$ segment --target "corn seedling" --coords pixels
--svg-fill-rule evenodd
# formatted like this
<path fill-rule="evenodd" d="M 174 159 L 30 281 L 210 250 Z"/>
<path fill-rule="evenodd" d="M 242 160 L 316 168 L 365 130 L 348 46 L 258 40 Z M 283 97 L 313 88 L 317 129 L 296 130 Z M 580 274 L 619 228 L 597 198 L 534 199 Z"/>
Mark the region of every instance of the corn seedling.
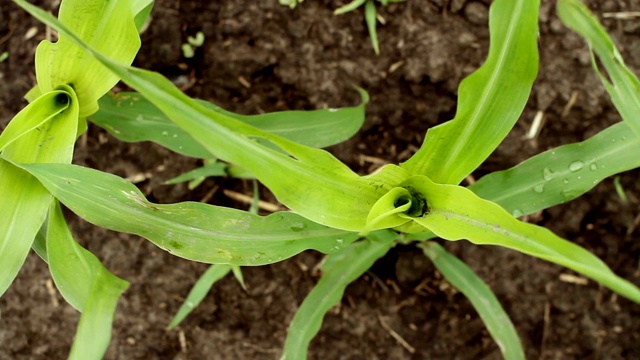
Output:
<path fill-rule="evenodd" d="M 174 255 L 214 265 L 203 277 L 172 325 L 184 317 L 216 280 L 233 270 L 240 279 L 238 267 L 272 264 L 309 249 L 327 254 L 320 280 L 304 301 L 290 324 L 282 359 L 303 359 L 328 310 L 340 301 L 346 287 L 398 243 L 417 243 L 449 282 L 469 298 L 506 359 L 524 359 L 524 352 L 514 326 L 489 288 L 467 266 L 430 239 L 467 240 L 475 244 L 506 247 L 571 269 L 634 301 L 640 303 L 640 288 L 612 272 L 601 260 L 583 248 L 539 226 L 521 221 L 517 218 L 575 199 L 609 176 L 640 166 L 639 81 L 625 66 L 611 39 L 579 0 L 558 0 L 558 12 L 562 20 L 591 44 L 601 77 L 623 120 L 587 140 L 546 151 L 510 169 L 489 174 L 467 188 L 458 185 L 488 157 L 507 135 L 522 113 L 538 71 L 538 0 L 495 0 L 491 5 L 489 26 L 491 47 L 485 63 L 460 84 L 456 117 L 429 130 L 420 149 L 406 163 L 386 165 L 372 174 L 360 176 L 320 147 L 343 140 L 351 132 L 335 130 L 338 126 L 323 127 L 335 117 L 357 112 L 346 128 L 360 128 L 365 103 L 353 108 L 299 113 L 319 121 L 296 123 L 295 116 L 269 113 L 258 118 L 236 115 L 187 96 L 160 74 L 129 66 L 139 44 L 135 9 L 148 9 L 148 2 L 64 0 L 59 20 L 22 0 L 13 0 L 37 18 L 60 33 L 59 43 L 39 45 L 37 63 L 38 87 L 28 95 L 33 102 L 18 114 L 0 136 L 0 190 L 5 205 L 0 209 L 1 293 L 9 286 L 31 246 L 49 263 L 53 278 L 66 300 L 83 313 L 71 357 L 87 359 L 100 357 L 106 348 L 115 303 L 127 284 L 109 273 L 92 254 L 79 247 L 72 237 L 61 214 L 58 201 L 89 222 L 108 229 L 139 235 Z M 84 129 L 87 115 L 126 141 L 152 140 L 184 155 L 224 161 L 224 171 L 237 166 L 266 186 L 288 210 L 261 217 L 251 212 L 199 203 L 156 204 L 149 202 L 133 184 L 114 175 L 70 164 L 74 140 Z M 69 14 L 75 11 L 89 13 L 96 18 L 94 29 L 80 26 Z M 102 96 L 119 78 L 138 93 Z M 88 348 L 88 330 L 100 333 L 100 346 Z M 97 28 L 121 31 L 117 36 L 90 36 Z M 68 65 L 67 58 L 83 62 L 83 66 Z M 121 113 L 98 120 L 102 112 Z M 89 64 L 95 68 L 89 74 L 81 73 Z"/>
<path fill-rule="evenodd" d="M 340 7 L 334 11 L 334 15 L 341 15 L 353 11 L 362 6 L 364 6 L 364 14 L 365 20 L 373 48 L 376 54 L 380 54 L 379 43 L 377 33 L 377 26 L 378 16 L 375 2 L 376 0 L 353 0 L 353 1 Z M 386 6 L 392 3 L 404 2 L 406 0 L 377 0 L 381 5 Z"/>

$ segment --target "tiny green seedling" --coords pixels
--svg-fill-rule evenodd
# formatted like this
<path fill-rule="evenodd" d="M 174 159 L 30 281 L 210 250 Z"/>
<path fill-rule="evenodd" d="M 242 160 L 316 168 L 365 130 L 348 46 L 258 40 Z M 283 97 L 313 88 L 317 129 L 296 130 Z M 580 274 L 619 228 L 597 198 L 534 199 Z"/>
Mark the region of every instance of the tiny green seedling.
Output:
<path fill-rule="evenodd" d="M 296 8 L 298 4 L 303 2 L 305 0 L 279 0 L 279 2 L 281 5 L 288 6 L 292 9 Z"/>
<path fill-rule="evenodd" d="M 204 34 L 200 31 L 198 31 L 195 37 L 189 36 L 187 38 L 187 43 L 183 44 L 181 48 L 182 48 L 183 56 L 186 58 L 193 58 L 195 54 L 195 49 L 202 46 L 204 44 L 205 38 Z"/>
<path fill-rule="evenodd" d="M 350 3 L 342 6 L 334 11 L 334 15 L 339 15 L 356 10 L 358 8 L 364 5 L 364 13 L 365 19 L 371 40 L 373 48 L 376 54 L 380 54 L 377 32 L 377 26 L 378 16 L 375 2 L 376 0 L 354 0 Z M 402 2 L 407 0 L 377 0 L 382 6 L 388 6 L 389 4 Z"/>

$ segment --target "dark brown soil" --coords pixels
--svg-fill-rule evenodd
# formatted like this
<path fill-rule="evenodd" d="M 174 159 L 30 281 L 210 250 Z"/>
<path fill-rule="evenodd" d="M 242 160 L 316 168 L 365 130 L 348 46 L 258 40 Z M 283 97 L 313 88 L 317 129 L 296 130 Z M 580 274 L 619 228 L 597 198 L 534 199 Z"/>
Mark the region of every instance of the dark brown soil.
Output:
<path fill-rule="evenodd" d="M 373 54 L 361 11 L 336 17 L 331 12 L 343 2 L 330 0 L 307 0 L 293 11 L 272 1 L 229 1 L 159 0 L 136 62 L 137 66 L 156 70 L 187 86 L 187 92 L 239 113 L 346 106 L 358 102 L 352 84 L 364 87 L 371 95 L 366 124 L 357 136 L 331 150 L 358 172 L 369 173 L 380 161 L 397 163 L 408 158 L 420 144 L 428 128 L 454 117 L 458 82 L 481 64 L 488 50 L 487 10 L 490 1 L 446 0 L 410 0 L 380 10 L 387 24 L 379 27 L 381 56 Z M 102 259 L 109 269 L 132 283 L 118 307 L 108 359 L 278 359 L 292 315 L 318 278 L 313 269 L 323 257 L 311 251 L 271 266 L 244 269 L 246 292 L 230 276 L 217 284 L 207 298 L 176 331 L 164 330 L 205 265 L 176 258 L 138 237 L 102 230 L 70 215 L 71 227 L 79 241 Z M 310 350 L 310 359 L 498 359 L 501 355 L 469 302 L 446 283 L 420 251 L 412 246 L 398 246 L 347 290 L 341 305 L 329 313 Z M 474 268 L 490 285 L 512 318 L 526 348 L 528 359 L 640 359 L 640 307 L 591 281 L 584 286 L 560 280 L 569 270 L 507 250 L 458 242 L 444 245 Z M 545 149 L 587 138 L 620 119 L 590 65 L 586 44 L 557 20 L 553 1 L 543 1 L 540 24 L 541 65 L 538 80 L 520 123 L 476 175 L 509 167 Z M 53 289 L 46 265 L 32 254 L 10 290 L 0 300 L 0 359 L 65 359 L 79 317 Z M 623 207 L 610 178 L 578 200 L 544 211 L 535 221 L 594 252 L 618 274 L 640 285 L 638 231 L 629 225 L 638 214 L 638 170 L 620 175 L 621 182 L 632 202 L 630 207 Z M 165 203 L 201 199 L 216 186 L 251 193 L 251 184 L 228 180 L 208 180 L 192 193 L 183 186 L 163 186 L 162 182 L 199 164 L 151 144 L 123 144 L 94 126 L 78 144 L 75 162 L 127 177 L 150 174 L 138 184 L 151 200 Z M 45 28 L 7 0 L 0 3 L 0 52 L 9 51 L 9 58 L 0 64 L 0 125 L 4 127 L 25 102 L 20 98 L 34 84 L 33 55 L 37 42 L 45 37 Z M 633 70 L 640 70 L 640 20 L 608 20 L 604 21 Z M 594 13 L 640 10 L 640 2 L 633 0 L 589 1 Z M 193 59 L 184 59 L 179 46 L 199 30 L 205 34 L 206 42 Z M 537 141 L 522 140 L 538 110 L 547 117 Z M 391 336 L 382 321 L 416 349 L 412 355 Z M 218 191 L 209 202 L 224 205 L 234 203 Z M 565 117 L 563 110 L 574 93 L 578 98 Z M 39 30 L 34 38 L 24 39 L 32 25 Z M 51 10 L 51 2 L 39 1 Z"/>

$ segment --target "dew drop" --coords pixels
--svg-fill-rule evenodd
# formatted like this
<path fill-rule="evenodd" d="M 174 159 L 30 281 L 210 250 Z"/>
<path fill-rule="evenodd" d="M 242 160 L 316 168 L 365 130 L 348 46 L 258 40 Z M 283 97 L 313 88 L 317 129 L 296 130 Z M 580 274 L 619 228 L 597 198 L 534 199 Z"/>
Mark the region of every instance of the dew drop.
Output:
<path fill-rule="evenodd" d="M 567 179 L 563 179 L 563 183 L 566 184 L 570 183 L 569 182 L 569 180 Z"/>
<path fill-rule="evenodd" d="M 336 112 L 339 110 L 335 108 L 329 108 L 328 111 L 331 112 Z"/>
<path fill-rule="evenodd" d="M 555 175 L 549 168 L 545 167 L 543 170 L 543 177 L 545 181 L 549 181 L 553 179 L 555 176 Z"/>
<path fill-rule="evenodd" d="M 343 244 L 344 242 L 344 240 L 340 238 L 336 239 L 336 242 L 339 244 Z"/>
<path fill-rule="evenodd" d="M 295 232 L 298 232 L 303 231 L 306 227 L 307 226 L 303 223 L 295 223 L 291 225 L 290 229 Z"/>
<path fill-rule="evenodd" d="M 596 163 L 591 163 L 590 166 L 590 170 L 593 171 L 597 170 L 598 167 Z"/>
<path fill-rule="evenodd" d="M 513 216 L 517 218 L 518 217 L 520 217 L 524 215 L 521 210 L 515 209 L 514 209 L 512 213 Z"/>
<path fill-rule="evenodd" d="M 144 121 L 144 119 L 143 115 L 140 114 L 136 116 L 136 120 L 139 121 Z"/>
<path fill-rule="evenodd" d="M 584 167 L 584 163 L 581 161 L 574 161 L 576 162 L 572 162 L 569 166 L 569 170 L 572 172 L 576 172 L 580 170 Z"/>
<path fill-rule="evenodd" d="M 164 136 L 168 136 L 168 132 L 167 131 L 163 131 L 162 134 Z"/>
<path fill-rule="evenodd" d="M 535 186 L 534 185 L 533 191 L 534 189 L 534 192 L 538 193 L 542 193 L 544 190 L 544 184 L 539 184 Z"/>

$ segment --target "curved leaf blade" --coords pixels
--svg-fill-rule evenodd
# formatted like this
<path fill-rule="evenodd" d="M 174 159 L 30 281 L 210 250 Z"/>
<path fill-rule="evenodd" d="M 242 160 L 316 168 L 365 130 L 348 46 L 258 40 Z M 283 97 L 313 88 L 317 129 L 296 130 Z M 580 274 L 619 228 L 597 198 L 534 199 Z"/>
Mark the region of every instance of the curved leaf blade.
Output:
<path fill-rule="evenodd" d="M 478 70 L 463 80 L 459 87 L 458 108 L 454 119 L 428 130 L 423 144 L 419 151 L 401 166 L 416 175 L 425 175 L 437 183 L 457 184 L 479 166 L 503 140 L 518 119 L 527 101 L 538 70 L 538 52 L 537 48 L 539 0 L 495 0 L 491 6 L 490 13 L 490 48 L 487 60 Z"/>
<path fill-rule="evenodd" d="M 375 261 L 385 255 L 394 244 L 397 234 L 389 230 L 371 233 L 365 240 L 354 243 L 335 254 L 328 256 L 323 266 L 324 273 L 318 283 L 304 300 L 290 324 L 281 360 L 298 359 L 306 359 L 308 346 L 313 338 L 320 329 L 325 314 L 336 304 L 340 301 L 347 286 L 354 281 L 369 269 Z"/>
<path fill-rule="evenodd" d="M 127 289 L 128 283 L 112 274 L 106 269 L 94 255 L 77 244 L 68 227 L 58 203 L 54 202 L 50 208 L 46 242 L 48 261 L 52 276 L 57 287 L 67 302 L 82 313 L 79 324 L 69 358 L 74 359 L 102 359 L 110 342 L 113 318 L 117 302 L 122 293 Z"/>
<path fill-rule="evenodd" d="M 227 265 L 215 264 L 210 266 L 207 270 L 197 281 L 169 325 L 168 324 L 168 329 L 172 329 L 176 327 L 199 305 L 216 282 L 226 276 L 231 271 L 232 265 Z"/>
<path fill-rule="evenodd" d="M 640 289 L 630 282 L 616 275 L 598 258 L 583 248 L 557 236 L 545 228 L 519 221 L 513 217 L 497 204 L 480 198 L 468 189 L 457 186 L 436 184 L 421 175 L 407 180 L 411 185 L 422 192 L 429 203 L 429 213 L 422 217 L 413 217 L 414 221 L 422 225 L 444 239 L 451 240 L 467 239 L 474 244 L 485 245 L 497 245 L 561 265 L 591 278 L 617 293 L 634 301 L 640 302 Z"/>
<path fill-rule="evenodd" d="M 207 158 L 213 155 L 186 132 L 173 122 L 159 109 L 141 95 L 134 92 L 124 92 L 115 95 L 107 94 L 99 100 L 100 110 L 91 117 L 91 121 L 104 128 L 120 140 L 129 142 L 152 141 L 184 155 L 200 158 Z M 357 132 L 364 122 L 364 110 L 368 100 L 368 95 L 364 90 L 358 89 L 362 97 L 362 103 L 357 106 L 338 109 L 330 109 L 307 111 L 287 111 L 248 116 L 232 113 L 206 101 L 194 100 L 199 104 L 211 110 L 271 133 L 275 134 L 304 145 L 318 148 L 330 146 L 346 140 Z"/>
<path fill-rule="evenodd" d="M 73 45 L 65 34 L 61 33 L 57 42 L 42 41 L 36 51 L 36 75 L 40 92 L 45 93 L 54 89 L 60 85 L 69 85 L 74 88 L 81 103 L 80 117 L 84 118 L 98 110 L 97 100 L 117 83 L 119 79 L 90 55 Z M 114 0 L 106 2 L 102 0 L 66 0 L 61 4 L 59 19 L 89 44 L 122 63 L 131 64 L 140 46 L 140 39 L 133 19 L 132 6 L 128 0 Z M 22 8 L 34 7 L 22 0 L 14 0 Z"/>
<path fill-rule="evenodd" d="M 488 174 L 469 187 L 477 195 L 498 204 L 516 217 L 529 214 L 575 199 L 590 190 L 605 178 L 618 173 L 640 167 L 640 156 L 637 155 L 640 148 L 640 136 L 635 135 L 627 123 L 618 123 L 606 129 L 589 139 L 582 142 L 562 146 L 539 154 L 510 169 Z"/>
<path fill-rule="evenodd" d="M 558 0 L 557 5 L 557 11 L 560 18 L 566 25 L 588 41 L 589 45 L 597 55 L 606 70 L 608 78 L 601 74 L 595 61 L 593 63 L 594 67 L 616 107 L 636 136 L 640 136 L 640 92 L 640 81 L 626 65 L 615 44 L 597 19 L 580 0 Z"/>
<path fill-rule="evenodd" d="M 14 117 L 0 135 L 0 153 L 6 147 L 27 133 L 38 128 L 69 107 L 69 99 L 65 91 L 57 90 L 59 91 L 53 91 L 42 96 L 39 101 L 30 103 Z"/>
<path fill-rule="evenodd" d="M 78 103 L 74 94 L 62 91 L 43 95 L 22 111 L 11 121 L 16 123 L 16 127 L 1 136 L 5 145 L 0 156 L 0 196 L 2 203 L 0 210 L 0 294 L 1 296 L 14 280 L 26 257 L 35 237 L 44 221 L 52 196 L 35 178 L 5 160 L 24 162 L 71 162 L 73 147 L 76 137 L 78 114 Z M 43 122 L 37 120 L 33 122 L 32 116 L 41 116 L 49 121 Z M 68 101 L 59 101 L 61 95 Z M 28 127 L 32 130 L 23 133 Z M 35 123 L 39 124 L 35 127 L 31 126 Z"/>
<path fill-rule="evenodd" d="M 422 245 L 424 253 L 434 264 L 440 273 L 456 288 L 468 298 L 478 313 L 500 350 L 504 359 L 514 360 L 525 359 L 524 351 L 518 334 L 511 320 L 492 291 L 482 279 L 470 268 L 463 262 L 448 252 L 441 246 L 434 242 L 427 242 Z"/>
<path fill-rule="evenodd" d="M 234 209 L 193 202 L 173 204 L 157 204 L 148 202 L 134 184 L 114 175 L 73 165 L 57 164 L 18 164 L 32 174 L 57 198 L 72 211 L 91 223 L 111 230 L 139 235 L 177 256 L 196 261 L 211 263 L 243 265 L 262 265 L 280 261 L 303 251 L 311 249 L 326 253 L 333 253 L 357 239 L 358 234 L 325 227 L 289 212 L 278 212 L 265 217 Z"/>

